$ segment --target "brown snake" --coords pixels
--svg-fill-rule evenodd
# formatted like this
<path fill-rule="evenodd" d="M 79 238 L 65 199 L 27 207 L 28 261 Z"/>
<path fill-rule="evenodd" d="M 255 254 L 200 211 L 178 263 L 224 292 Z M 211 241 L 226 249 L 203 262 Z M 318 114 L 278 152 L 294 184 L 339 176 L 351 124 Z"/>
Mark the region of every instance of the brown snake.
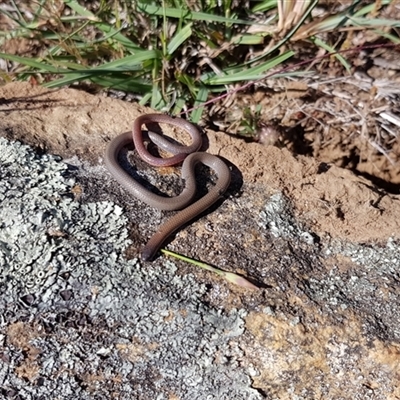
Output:
<path fill-rule="evenodd" d="M 201 145 L 201 135 L 197 127 L 184 119 L 176 118 L 161 114 L 146 114 L 139 117 L 134 121 L 132 132 L 123 133 L 112 140 L 107 147 L 105 155 L 105 163 L 108 169 L 114 177 L 123 187 L 140 200 L 153 207 L 163 210 L 182 210 L 159 227 L 158 231 L 151 237 L 141 252 L 141 258 L 146 261 L 153 260 L 161 246 L 170 235 L 204 211 L 217 201 L 227 189 L 230 183 L 231 176 L 229 168 L 219 157 L 203 152 L 197 152 Z M 151 165 L 160 166 L 174 165 L 183 161 L 181 175 L 185 182 L 185 188 L 178 196 L 170 198 L 157 195 L 146 189 L 135 180 L 119 165 L 118 156 L 123 147 L 132 143 L 132 139 L 140 157 Z M 185 146 L 173 144 L 162 136 L 153 132 L 148 132 L 149 138 L 161 148 L 174 155 L 169 158 L 159 158 L 151 155 L 144 144 L 144 138 L 141 125 L 149 123 L 163 123 L 173 125 L 186 131 L 191 135 L 193 142 L 191 146 Z M 199 163 L 205 164 L 216 172 L 218 178 L 216 183 L 208 193 L 194 203 L 189 205 L 196 193 L 195 166 Z"/>

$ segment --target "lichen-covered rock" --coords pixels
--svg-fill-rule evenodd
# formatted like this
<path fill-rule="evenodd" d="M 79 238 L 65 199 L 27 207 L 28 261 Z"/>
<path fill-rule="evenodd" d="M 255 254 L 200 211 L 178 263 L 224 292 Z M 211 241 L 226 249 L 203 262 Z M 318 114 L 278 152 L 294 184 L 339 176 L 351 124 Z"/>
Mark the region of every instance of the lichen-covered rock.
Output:
<path fill-rule="evenodd" d="M 206 306 L 201 300 L 206 288 L 195 281 L 192 275 L 177 275 L 175 266 L 170 262 L 144 268 L 135 260 L 126 260 L 122 254 L 129 243 L 126 217 L 120 207 L 109 202 L 83 203 L 72 200 L 71 191 L 74 182 L 64 164 L 52 156 L 39 156 L 26 146 L 0 138 L 1 207 L 0 212 L 0 307 L 3 311 L 0 332 L 0 350 L 3 360 L 0 366 L 0 382 L 5 398 L 16 394 L 22 399 L 52 398 L 67 399 L 117 398 L 166 399 L 176 398 L 189 399 L 261 399 L 260 393 L 252 388 L 249 372 L 238 362 L 244 354 L 235 341 L 243 332 L 245 311 L 233 309 L 228 313 Z"/>
<path fill-rule="evenodd" d="M 24 141 L 39 149 L 64 156 L 68 168 L 55 157 L 43 155 L 17 143 L 0 142 L 0 398 L 29 399 L 48 398 L 71 399 L 262 399 L 329 399 L 395 400 L 400 398 L 399 372 L 400 366 L 400 293 L 398 289 L 400 257 L 400 196 L 376 187 L 371 181 L 341 168 L 304 156 L 294 157 L 285 149 L 244 142 L 222 133 L 207 132 L 208 151 L 231 161 L 232 183 L 224 202 L 182 230 L 167 245 L 174 250 L 253 279 L 260 289 L 251 291 L 231 285 L 205 271 L 179 263 L 179 267 L 161 257 L 154 262 L 144 264 L 135 259 L 142 244 L 168 215 L 134 200 L 109 177 L 101 163 L 105 145 L 110 138 L 129 129 L 133 117 L 147 111 L 137 105 L 69 89 L 53 91 L 24 83 L 14 83 L 0 87 L 0 136 Z M 166 173 L 143 168 L 129 150 L 122 158 L 153 184 L 164 183 L 173 193 L 180 188 L 173 176 L 165 179 Z"/>

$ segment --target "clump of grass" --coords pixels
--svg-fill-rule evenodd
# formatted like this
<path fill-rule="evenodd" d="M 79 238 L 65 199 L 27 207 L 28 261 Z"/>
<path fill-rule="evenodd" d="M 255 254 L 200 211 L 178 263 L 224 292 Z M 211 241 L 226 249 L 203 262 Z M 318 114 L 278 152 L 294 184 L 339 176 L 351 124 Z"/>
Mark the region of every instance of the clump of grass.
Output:
<path fill-rule="evenodd" d="M 0 53 L 0 57 L 14 63 L 15 67 L 2 72 L 3 79 L 17 79 L 26 80 L 33 76 L 44 86 L 52 88 L 84 82 L 90 82 L 102 88 L 110 88 L 137 94 L 141 104 L 148 105 L 157 110 L 176 114 L 195 106 L 190 116 L 192 122 L 198 122 L 204 110 L 204 102 L 243 83 L 262 80 L 268 72 L 281 66 L 295 55 L 298 60 L 305 48 L 312 55 L 328 52 L 333 54 L 346 70 L 350 70 L 350 62 L 336 51 L 348 46 L 349 32 L 367 30 L 394 43 L 400 41 L 390 30 L 400 26 L 400 22 L 377 17 L 395 5 L 393 0 L 384 0 L 365 5 L 364 1 L 352 1 L 346 7 L 339 3 L 328 6 L 323 1 L 313 0 L 298 1 L 268 0 L 254 2 L 233 0 L 189 2 L 178 0 L 123 2 L 98 1 L 95 7 L 90 8 L 91 2 L 87 2 L 86 7 L 76 0 L 50 1 L 41 0 L 35 3 L 11 1 L 9 6 L 2 5 L 0 10 L 7 19 L 10 29 L 1 33 L 0 44 L 4 47 L 9 40 L 35 40 L 41 44 L 35 57 L 27 57 L 20 54 Z"/>

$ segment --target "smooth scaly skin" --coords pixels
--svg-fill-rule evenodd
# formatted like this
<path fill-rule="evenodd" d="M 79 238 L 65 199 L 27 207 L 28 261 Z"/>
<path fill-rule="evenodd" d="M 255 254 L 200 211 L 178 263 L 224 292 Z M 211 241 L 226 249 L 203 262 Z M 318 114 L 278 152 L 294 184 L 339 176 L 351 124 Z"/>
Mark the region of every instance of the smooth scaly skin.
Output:
<path fill-rule="evenodd" d="M 148 261 L 153 260 L 159 249 L 167 238 L 183 225 L 189 222 L 216 202 L 227 189 L 230 183 L 230 171 L 226 164 L 219 158 L 204 152 L 196 152 L 188 155 L 188 152 L 196 151 L 201 145 L 201 135 L 197 128 L 186 120 L 175 118 L 160 114 L 147 114 L 136 119 L 133 125 L 133 141 L 140 156 L 151 165 L 162 166 L 174 165 L 184 160 L 181 173 L 185 183 L 185 187 L 181 194 L 172 198 L 168 198 L 157 195 L 149 191 L 132 178 L 118 163 L 118 154 L 124 146 L 132 143 L 132 134 L 128 132 L 122 134 L 113 139 L 107 148 L 105 156 L 105 164 L 116 180 L 138 199 L 153 207 L 163 210 L 182 210 L 162 225 L 150 239 L 144 248 L 141 255 L 143 260 Z M 150 139 L 161 147 L 175 156 L 163 159 L 150 155 L 143 143 L 144 139 L 141 129 L 141 125 L 153 122 L 171 124 L 187 131 L 192 136 L 193 144 L 189 146 L 179 146 L 171 143 L 157 134 L 149 132 Z M 187 206 L 192 200 L 196 192 L 195 167 L 199 163 L 203 163 L 215 171 L 218 179 L 214 187 L 203 197 L 191 205 Z"/>
<path fill-rule="evenodd" d="M 184 160 L 188 154 L 194 153 L 201 147 L 202 141 L 201 133 L 195 125 L 181 118 L 175 118 L 161 114 L 146 114 L 137 118 L 133 124 L 132 135 L 135 147 L 139 153 L 140 157 L 150 165 L 159 167 L 164 166 L 170 166 L 178 164 Z M 164 123 L 175 126 L 189 133 L 192 139 L 192 144 L 188 146 L 173 144 L 162 136 L 152 132 L 149 132 L 151 140 L 163 149 L 174 155 L 173 157 L 167 158 L 163 158 L 152 156 L 144 145 L 144 140 L 141 126 L 148 123 Z"/>

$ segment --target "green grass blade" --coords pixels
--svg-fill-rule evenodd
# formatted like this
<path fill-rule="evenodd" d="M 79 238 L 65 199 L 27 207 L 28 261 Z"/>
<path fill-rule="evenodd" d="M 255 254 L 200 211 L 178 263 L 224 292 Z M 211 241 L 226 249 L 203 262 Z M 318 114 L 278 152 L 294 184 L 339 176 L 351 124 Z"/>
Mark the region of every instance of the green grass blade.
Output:
<path fill-rule="evenodd" d="M 82 6 L 75 0 L 63 0 L 65 5 L 66 5 L 81 16 L 86 18 L 94 22 L 96 27 L 102 31 L 107 35 L 112 35 L 113 39 L 117 41 L 122 45 L 130 49 L 138 49 L 138 46 L 118 31 L 121 29 L 116 29 L 109 25 L 100 21 L 99 18 Z"/>
<path fill-rule="evenodd" d="M 209 90 L 203 86 L 199 88 L 199 90 L 195 100 L 194 106 L 194 110 L 191 112 L 191 116 L 190 118 L 192 122 L 197 123 L 200 121 L 202 114 L 204 110 L 204 106 L 200 106 L 205 103 L 207 99 L 209 94 Z"/>
<path fill-rule="evenodd" d="M 151 108 L 155 109 L 159 109 L 164 107 L 165 105 L 161 91 L 159 86 L 158 81 L 157 82 L 153 82 L 151 99 L 150 106 Z"/>
<path fill-rule="evenodd" d="M 376 10 L 377 2 L 373 1 L 375 2 L 371 2 L 371 4 L 365 6 L 361 9 L 358 11 L 354 13 L 353 17 L 357 17 L 368 14 Z M 393 0 L 381 0 L 380 2 L 381 6 L 389 5 Z"/>
<path fill-rule="evenodd" d="M 151 86 L 148 92 L 144 94 L 143 98 L 139 101 L 139 104 L 143 106 L 147 104 L 148 104 L 148 103 L 151 99 L 152 94 L 150 90 L 151 90 Z"/>
<path fill-rule="evenodd" d="M 106 75 L 120 73 L 125 71 L 129 72 L 136 71 L 141 71 L 144 69 L 143 62 L 151 62 L 151 60 L 159 57 L 160 53 L 156 50 L 148 50 L 146 51 L 142 51 L 135 55 L 131 55 L 93 68 L 85 68 L 78 70 L 64 70 L 57 69 L 53 72 L 66 75 L 62 78 L 44 84 L 45 87 L 51 88 L 60 87 L 64 85 L 72 84 L 76 81 L 81 81 L 87 79 L 98 82 L 101 79 L 99 75 L 104 75 L 104 80 Z M 130 75 L 121 76 L 126 80 L 131 79 Z M 102 86 L 107 86 L 107 84 L 102 84 Z"/>
<path fill-rule="evenodd" d="M 396 44 L 400 44 L 400 40 L 399 37 L 393 35 L 389 33 L 379 30 L 374 30 L 377 34 L 385 38 L 386 38 Z"/>
<path fill-rule="evenodd" d="M 141 48 L 129 39 L 122 34 L 120 33 L 118 29 L 115 29 L 108 25 L 104 23 L 95 23 L 96 27 L 100 29 L 102 31 L 107 35 L 112 35 L 113 39 L 117 41 L 119 43 L 125 48 L 129 50 L 135 50 L 133 51 L 141 50 Z"/>
<path fill-rule="evenodd" d="M 184 107 L 185 107 L 186 101 L 184 98 L 179 98 L 175 101 L 173 109 L 171 111 L 171 115 L 177 116 L 180 115 Z"/>
<path fill-rule="evenodd" d="M 255 289 L 259 289 L 259 288 L 241 276 L 233 273 L 224 271 L 220 269 L 199 261 L 190 258 L 171 251 L 164 249 L 160 249 L 161 253 L 171 256 L 178 259 L 189 263 L 214 273 L 224 278 L 228 281 L 242 287 L 246 288 Z"/>
<path fill-rule="evenodd" d="M 252 12 L 264 12 L 277 7 L 277 0 L 267 0 L 257 4 L 257 5 L 252 8 Z"/>
<path fill-rule="evenodd" d="M 170 8 L 164 8 L 160 6 L 156 6 L 140 2 L 139 1 L 137 5 L 139 10 L 147 14 L 151 15 L 164 16 L 172 18 L 194 20 L 212 22 L 219 22 L 229 24 L 241 24 L 250 25 L 254 22 L 230 18 L 228 18 L 208 13 L 191 11 L 186 9 Z"/>
<path fill-rule="evenodd" d="M 24 22 L 24 23 L 26 22 L 25 19 L 19 9 L 16 3 L 14 2 L 16 1 L 11 0 L 12 4 L 13 5 L 16 12 L 18 16 L 18 18 L 19 20 Z"/>
<path fill-rule="evenodd" d="M 112 76 L 91 76 L 90 79 L 92 82 L 97 84 L 103 87 L 112 88 L 116 90 L 120 90 L 127 93 L 136 93 L 145 94 L 151 92 L 151 85 L 147 82 L 139 78 L 132 78 L 122 74 L 118 75 L 113 74 Z"/>
<path fill-rule="evenodd" d="M 360 17 L 356 17 L 358 18 L 350 18 L 351 25 L 354 25 L 362 27 L 389 27 L 396 28 L 400 27 L 400 21 L 383 19 L 375 19 Z"/>
<path fill-rule="evenodd" d="M 88 80 L 102 87 L 111 88 L 129 93 L 139 93 L 144 94 L 150 92 L 152 87 L 149 83 L 139 78 L 135 78 L 124 74 L 114 74 L 113 75 L 97 74 L 71 74 L 65 77 L 43 84 L 44 87 L 51 88 L 56 88 L 82 81 Z"/>
<path fill-rule="evenodd" d="M 185 42 L 192 34 L 192 23 L 189 23 L 175 34 L 168 44 L 167 49 L 168 55 L 172 55 L 177 49 L 177 48 Z"/>
<path fill-rule="evenodd" d="M 233 38 L 231 42 L 237 45 L 258 45 L 263 43 L 264 39 L 263 35 L 251 35 L 246 34 L 238 36 L 237 36 Z"/>
<path fill-rule="evenodd" d="M 201 81 L 205 84 L 212 85 L 216 85 L 229 84 L 235 82 L 242 81 L 257 80 L 262 78 L 264 73 L 270 69 L 282 63 L 295 54 L 294 51 L 289 51 L 255 67 L 250 68 L 236 73 L 228 74 L 221 76 L 214 76 L 209 78 Z"/>
<path fill-rule="evenodd" d="M 64 62 L 64 68 L 48 64 L 29 58 L 0 53 L 0 57 L 14 61 L 35 69 L 34 72 L 60 74 L 65 75 L 64 77 L 44 84 L 45 87 L 52 88 L 59 87 L 81 81 L 87 79 L 99 79 L 99 75 L 103 74 L 120 73 L 126 71 L 140 71 L 144 69 L 143 63 L 147 62 L 148 66 L 151 66 L 151 61 L 158 58 L 161 54 L 156 50 L 141 51 L 137 54 L 128 56 L 118 60 L 103 64 L 97 67 L 90 68 L 86 68 L 81 65 L 74 63 Z M 125 76 L 124 79 L 130 79 L 130 76 Z M 56 59 L 53 63 L 57 62 Z"/>
<path fill-rule="evenodd" d="M 63 0 L 64 4 L 80 15 L 93 21 L 100 21 L 96 16 L 85 7 L 81 6 L 76 0 Z"/>
<path fill-rule="evenodd" d="M 91 70 L 100 70 L 109 72 L 116 71 L 127 71 L 136 70 L 142 68 L 142 64 L 145 62 L 150 65 L 152 60 L 159 59 L 161 58 L 161 53 L 157 50 L 140 50 L 136 54 L 127 56 L 120 59 L 103 64 L 97 67 L 92 68 Z"/>
<path fill-rule="evenodd" d="M 318 46 L 326 50 L 330 53 L 332 53 L 335 58 L 337 58 L 347 71 L 349 74 L 351 71 L 351 66 L 344 57 L 340 54 L 336 52 L 336 50 L 320 39 L 316 37 L 310 39 Z"/>
<path fill-rule="evenodd" d="M 53 80 L 49 82 L 43 84 L 44 87 L 51 88 L 56 88 L 75 83 L 76 82 L 80 82 L 86 79 L 90 79 L 90 77 L 94 75 L 90 73 L 83 74 L 71 73 L 68 76 L 58 79 Z"/>
<path fill-rule="evenodd" d="M 34 68 L 39 72 L 43 72 L 54 73 L 58 74 L 68 72 L 67 70 L 52 66 L 52 65 L 45 63 L 41 61 L 35 61 L 37 60 L 31 58 L 18 56 L 4 53 L 0 53 L 0 58 L 2 58 L 22 64 L 32 68 Z"/>

